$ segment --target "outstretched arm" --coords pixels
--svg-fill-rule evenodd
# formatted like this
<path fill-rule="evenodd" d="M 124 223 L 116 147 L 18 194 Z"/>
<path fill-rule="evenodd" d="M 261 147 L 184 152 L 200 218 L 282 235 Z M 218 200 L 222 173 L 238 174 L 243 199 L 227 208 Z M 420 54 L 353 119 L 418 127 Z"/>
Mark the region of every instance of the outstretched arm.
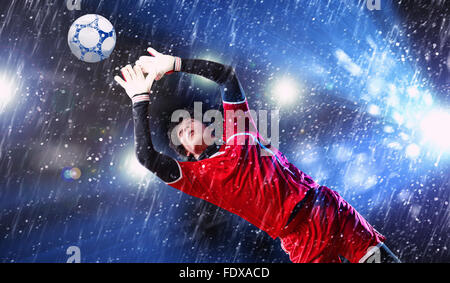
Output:
<path fill-rule="evenodd" d="M 245 95 L 233 67 L 215 62 L 199 59 L 184 59 L 160 53 L 152 48 L 148 48 L 148 52 L 153 56 L 141 56 L 135 64 L 140 65 L 144 72 L 149 72 L 154 65 L 158 66 L 156 80 L 158 80 L 166 74 L 180 71 L 189 73 L 199 75 L 214 81 L 219 84 L 223 101 L 226 103 L 237 103 L 245 101 Z"/>
<path fill-rule="evenodd" d="M 149 117 L 149 93 L 153 82 L 156 75 L 155 71 L 149 73 L 145 79 L 140 67 L 137 66 L 133 69 L 130 64 L 121 69 L 125 81 L 116 75 L 115 79 L 126 91 L 132 101 L 133 109 L 134 132 L 135 142 L 135 150 L 137 158 L 142 165 L 155 174 L 166 183 L 170 183 L 174 182 L 180 178 L 181 172 L 178 164 L 176 160 L 155 150 L 152 144 Z"/>
<path fill-rule="evenodd" d="M 189 73 L 199 75 L 214 81 L 219 84 L 222 96 L 222 100 L 226 103 L 236 103 L 245 101 L 245 94 L 241 86 L 237 76 L 233 67 L 215 62 L 205 60 L 197 59 L 181 59 L 181 66 L 180 71 Z"/>

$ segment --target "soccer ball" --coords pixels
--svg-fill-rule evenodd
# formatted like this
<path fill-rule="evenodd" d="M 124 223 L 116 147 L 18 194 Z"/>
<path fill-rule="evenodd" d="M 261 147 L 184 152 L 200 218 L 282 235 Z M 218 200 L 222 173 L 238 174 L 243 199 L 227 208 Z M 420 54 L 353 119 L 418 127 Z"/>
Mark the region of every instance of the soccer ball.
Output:
<path fill-rule="evenodd" d="M 87 14 L 77 19 L 70 28 L 68 34 L 68 44 L 73 54 L 80 60 L 90 63 L 98 62 L 109 57 L 115 47 L 116 39 L 116 34 L 113 25 L 105 18 L 99 15 L 93 14 Z"/>

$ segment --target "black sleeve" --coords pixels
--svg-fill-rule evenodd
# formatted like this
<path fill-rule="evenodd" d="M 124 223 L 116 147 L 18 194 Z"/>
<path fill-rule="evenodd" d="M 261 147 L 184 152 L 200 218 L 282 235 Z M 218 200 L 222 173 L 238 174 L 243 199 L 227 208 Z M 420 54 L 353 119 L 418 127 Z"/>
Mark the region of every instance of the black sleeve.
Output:
<path fill-rule="evenodd" d="M 135 151 L 137 158 L 142 165 L 155 174 L 166 183 L 170 183 L 176 181 L 181 175 L 179 166 L 176 160 L 155 150 L 152 144 L 149 117 L 149 101 L 143 101 L 133 104 L 133 111 L 134 131 L 135 139 Z"/>
<path fill-rule="evenodd" d="M 238 79 L 235 71 L 233 67 L 215 62 L 205 60 L 197 59 L 181 59 L 181 71 L 202 76 L 209 79 L 214 81 L 220 85 L 222 97 L 223 102 L 241 102 L 245 100 L 245 94 L 242 88 Z"/>

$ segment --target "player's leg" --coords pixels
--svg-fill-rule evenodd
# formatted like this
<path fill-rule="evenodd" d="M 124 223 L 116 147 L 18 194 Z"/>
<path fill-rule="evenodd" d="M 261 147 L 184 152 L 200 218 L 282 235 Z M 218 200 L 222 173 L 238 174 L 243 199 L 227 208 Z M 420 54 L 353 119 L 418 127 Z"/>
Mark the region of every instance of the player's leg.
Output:
<path fill-rule="evenodd" d="M 374 248 L 382 249 L 380 253 L 388 253 L 388 248 L 381 244 L 385 239 L 382 235 L 375 230 L 363 217 L 336 192 L 326 187 L 322 186 L 314 191 L 310 199 L 305 202 L 298 215 L 291 223 L 295 225 L 295 229 L 287 235 L 283 235 L 280 237 L 283 249 L 287 252 L 293 262 L 340 262 L 340 256 L 351 262 L 357 263 L 366 255 L 371 256 L 370 251 Z"/>
<path fill-rule="evenodd" d="M 293 231 L 289 234 L 283 237 L 280 237 L 282 249 L 289 255 L 290 260 L 294 263 L 337 263 L 341 262 L 332 240 L 328 238 L 322 238 L 322 233 L 318 231 L 323 230 L 323 227 L 319 227 L 320 223 L 316 221 L 306 221 L 300 225 Z"/>
<path fill-rule="evenodd" d="M 307 199 L 299 212 L 288 228 L 289 232 L 287 235 L 283 234 L 280 237 L 282 247 L 289 256 L 292 262 L 299 263 L 341 262 L 338 252 L 339 242 L 337 235 L 339 228 L 337 217 L 337 206 L 331 195 L 325 191 L 320 189 L 314 189 L 312 193 L 308 193 Z"/>
<path fill-rule="evenodd" d="M 389 261 L 390 259 L 394 262 L 399 261 L 398 260 L 383 242 L 385 241 L 385 237 L 378 232 L 349 204 L 336 192 L 326 187 L 321 187 L 322 190 L 331 197 L 336 204 L 338 212 L 336 220 L 338 222 L 339 230 L 337 234 L 340 239 L 338 246 L 338 253 L 352 263 L 365 262 L 369 259 L 374 261 L 381 262 Z M 333 205 L 328 208 L 333 210 Z"/>

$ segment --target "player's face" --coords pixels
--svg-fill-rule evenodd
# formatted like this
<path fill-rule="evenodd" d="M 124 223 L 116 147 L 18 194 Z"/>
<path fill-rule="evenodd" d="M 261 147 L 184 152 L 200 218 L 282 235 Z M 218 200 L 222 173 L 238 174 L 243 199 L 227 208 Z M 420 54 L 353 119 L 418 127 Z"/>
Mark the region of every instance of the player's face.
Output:
<path fill-rule="evenodd" d="M 197 120 L 193 119 L 184 119 L 177 128 L 177 136 L 181 143 L 188 152 L 192 154 L 200 154 L 205 148 L 205 143 L 203 137 L 205 130 L 206 126 L 201 122 Z"/>

